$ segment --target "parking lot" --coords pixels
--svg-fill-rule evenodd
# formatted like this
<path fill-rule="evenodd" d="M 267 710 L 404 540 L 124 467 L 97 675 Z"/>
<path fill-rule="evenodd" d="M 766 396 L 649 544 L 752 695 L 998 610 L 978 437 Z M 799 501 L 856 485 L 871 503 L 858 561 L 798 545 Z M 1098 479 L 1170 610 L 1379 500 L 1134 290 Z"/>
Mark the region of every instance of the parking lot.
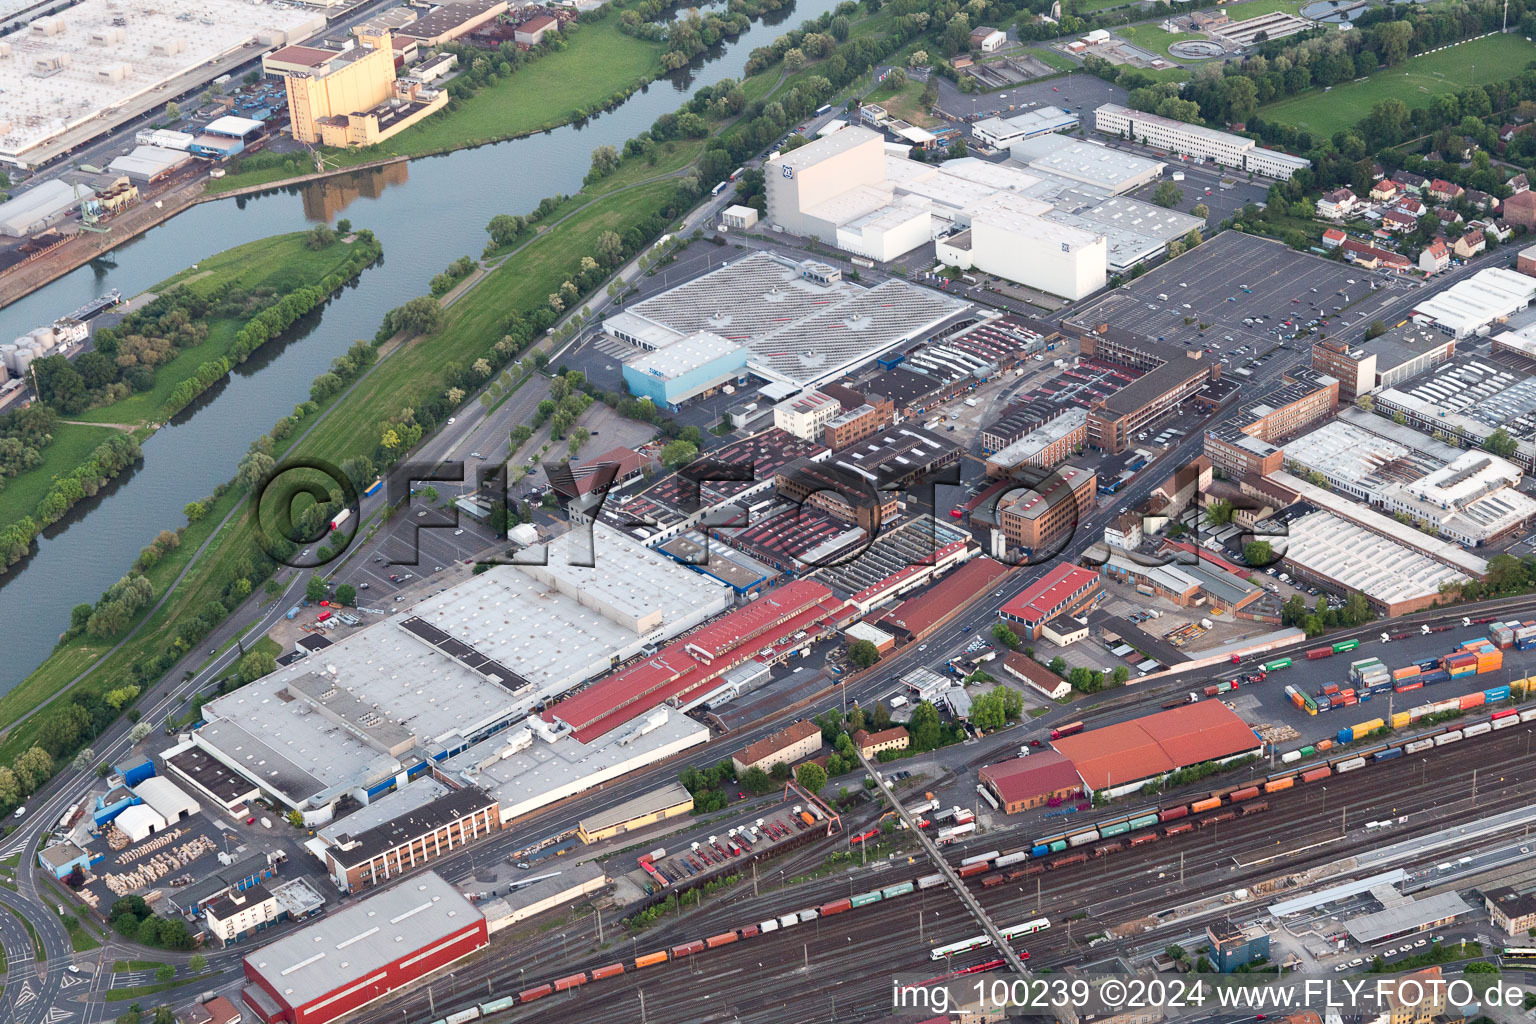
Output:
<path fill-rule="evenodd" d="M 1123 288 L 1072 312 L 1073 319 L 1105 323 L 1157 337 L 1161 341 L 1204 349 L 1222 358 L 1234 370 L 1248 358 L 1281 344 L 1296 351 L 1310 344 L 1311 336 L 1294 337 L 1314 320 L 1313 329 L 1324 333 L 1359 332 L 1398 298 L 1406 285 L 1365 271 L 1296 251 L 1280 243 L 1237 232 L 1224 232 L 1191 252 L 1166 263 Z"/>

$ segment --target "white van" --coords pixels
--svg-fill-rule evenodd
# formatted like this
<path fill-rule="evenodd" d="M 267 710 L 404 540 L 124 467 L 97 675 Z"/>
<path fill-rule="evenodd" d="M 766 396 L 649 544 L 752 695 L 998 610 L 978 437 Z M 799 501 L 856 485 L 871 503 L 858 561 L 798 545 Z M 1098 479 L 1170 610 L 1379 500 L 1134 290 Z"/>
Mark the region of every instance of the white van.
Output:
<path fill-rule="evenodd" d="M 889 708 L 899 708 L 905 706 L 908 702 L 907 697 L 900 695 L 898 695 L 891 698 L 889 702 Z"/>

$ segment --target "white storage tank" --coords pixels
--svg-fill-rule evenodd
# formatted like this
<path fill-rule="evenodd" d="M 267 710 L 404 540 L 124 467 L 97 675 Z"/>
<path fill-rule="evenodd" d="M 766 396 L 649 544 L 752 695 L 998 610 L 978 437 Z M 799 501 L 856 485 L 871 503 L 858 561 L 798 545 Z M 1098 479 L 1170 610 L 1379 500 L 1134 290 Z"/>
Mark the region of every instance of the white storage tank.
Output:
<path fill-rule="evenodd" d="M 15 361 L 19 348 L 15 343 L 0 345 L 0 361 L 10 370 L 15 371 Z"/>
<path fill-rule="evenodd" d="M 33 352 L 29 349 L 22 349 L 16 353 L 15 360 L 14 370 L 18 376 L 25 374 L 30 366 L 31 362 L 36 358 Z"/>
<path fill-rule="evenodd" d="M 55 332 L 52 327 L 39 327 L 30 332 L 29 336 L 36 345 L 41 345 L 44 352 L 50 350 L 54 347 L 56 340 Z"/>

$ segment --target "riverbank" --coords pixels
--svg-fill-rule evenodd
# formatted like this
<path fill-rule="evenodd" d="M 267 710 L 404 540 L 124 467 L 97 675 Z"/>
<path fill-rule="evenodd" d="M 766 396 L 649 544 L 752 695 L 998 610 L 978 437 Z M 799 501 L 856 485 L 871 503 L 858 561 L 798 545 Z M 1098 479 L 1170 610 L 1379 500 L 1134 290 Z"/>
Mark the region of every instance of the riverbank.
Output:
<path fill-rule="evenodd" d="M 319 177 L 401 159 L 440 155 L 460 149 L 516 139 L 572 123 L 621 102 L 661 74 L 662 44 L 621 34 L 617 13 L 598 20 L 577 22 L 578 28 L 562 40 L 565 48 L 542 55 L 381 144 L 363 149 L 320 149 L 325 170 L 316 175 L 294 176 L 288 168 L 269 168 L 229 174 L 208 184 L 208 195 L 214 196 Z"/>
<path fill-rule="evenodd" d="M 333 283 L 337 289 L 354 278 L 380 255 L 378 243 L 368 234 L 312 248 L 309 233 L 296 231 L 229 249 L 153 286 L 149 292 L 161 297 L 182 288 L 202 299 L 236 293 L 251 297 L 239 310 L 215 308 L 202 320 L 208 330 L 200 343 L 183 347 L 154 369 L 151 386 L 107 404 L 69 412 L 53 431 L 53 441 L 40 450 L 41 461 L 31 469 L 8 480 L 0 495 L 0 523 L 18 525 L 30 519 L 38 529 L 53 524 L 68 510 L 49 503 L 59 481 L 87 461 L 100 443 L 121 430 L 142 441 L 203 389 L 213 385 L 247 354 L 240 347 L 241 331 L 265 313 L 295 299 L 295 293 Z M 110 340 L 102 339 L 116 353 L 126 353 L 114 331 Z M 325 287 L 316 301 L 323 301 L 334 289 Z M 132 317 L 124 323 L 131 328 L 137 321 Z"/>
<path fill-rule="evenodd" d="M 203 182 L 199 180 L 162 195 L 156 195 L 107 221 L 105 233 L 80 233 L 40 258 L 13 268 L 0 276 L 0 310 L 157 226 L 201 201 L 204 194 Z M 57 315 L 66 315 L 70 310 L 61 308 Z"/>
<path fill-rule="evenodd" d="M 584 265 L 583 259 L 606 250 L 598 244 L 607 231 L 622 239 L 625 264 L 662 232 L 675 230 L 684 213 L 705 195 L 697 165 L 705 157 L 705 139 L 674 137 L 625 159 L 615 172 L 555 204 L 539 222 L 539 233 L 528 236 L 493 270 L 461 286 L 460 299 L 443 312 L 441 325 L 408 343 L 378 350 L 378 361 L 339 393 L 310 404 L 279 441 L 275 432 L 259 442 L 278 462 L 293 456 L 320 457 L 336 466 L 368 459 L 379 469 L 405 454 L 387 444 L 397 434 L 414 442 L 452 413 L 472 415 L 479 390 L 514 359 L 527 360 L 551 346 L 547 331 L 561 324 L 552 297 L 579 281 L 578 297 L 562 304 L 566 313 L 600 297 L 609 272 Z M 207 628 L 218 628 L 220 638 L 260 617 L 272 585 L 281 593 L 293 574 L 279 570 L 284 586 L 267 582 L 271 567 L 260 554 L 241 485 L 220 488 L 201 519 L 181 529 L 183 545 L 150 570 L 159 605 L 140 614 L 126 639 L 113 647 L 78 637 L 69 641 L 0 703 L 0 723 L 9 726 L 0 760 L 55 731 L 61 721 L 79 717 L 69 704 L 95 705 L 104 687 L 142 681 L 147 696 L 195 664 L 189 654 L 206 646 Z M 784 96 L 789 117 L 802 117 L 833 97 L 818 60 L 789 76 L 776 62 L 753 77 L 752 94 Z M 783 129 L 760 116 L 737 120 L 724 105 L 700 102 L 688 107 L 742 159 Z M 879 53 L 866 53 L 865 61 L 887 57 L 894 46 L 882 40 Z M 465 373 L 484 374 L 479 383 L 464 386 Z M 195 640 L 186 634 L 189 622 L 200 626 Z"/>

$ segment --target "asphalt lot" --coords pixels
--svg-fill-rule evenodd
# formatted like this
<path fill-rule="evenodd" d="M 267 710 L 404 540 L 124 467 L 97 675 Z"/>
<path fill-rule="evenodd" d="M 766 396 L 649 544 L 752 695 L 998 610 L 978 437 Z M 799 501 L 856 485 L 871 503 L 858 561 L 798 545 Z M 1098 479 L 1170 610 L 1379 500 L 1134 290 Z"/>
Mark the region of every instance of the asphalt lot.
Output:
<path fill-rule="evenodd" d="M 991 93 L 963 94 L 952 82 L 941 76 L 934 77 L 938 84 L 938 108 L 952 117 L 968 121 L 983 119 L 990 116 L 1016 114 L 1038 106 L 1055 105 L 1089 119 L 1093 110 L 1104 103 L 1122 103 L 1127 93 L 1120 87 L 1084 72 L 1074 72 L 1063 76 L 1018 85 Z"/>
<path fill-rule="evenodd" d="M 1236 232 L 1225 232 L 1175 260 L 1168 261 L 1128 285 L 1073 310 L 1070 315 L 1148 334 L 1166 342 L 1208 349 L 1221 356 L 1246 346 L 1249 355 L 1270 349 L 1282 342 L 1296 350 L 1310 345 L 1310 337 L 1292 340 L 1282 322 L 1289 317 L 1298 325 L 1319 315 L 1330 319 L 1318 329 L 1331 334 L 1355 326 L 1360 332 L 1406 292 L 1411 283 L 1382 277 L 1364 270 L 1293 250 L 1280 243 Z M 1244 324 L 1244 318 L 1265 317 L 1263 324 Z M 1335 320 L 1335 307 L 1346 307 Z M 1240 279 L 1234 278 L 1234 268 L 1240 268 Z M 1244 362 L 1240 355 L 1231 369 Z"/>

